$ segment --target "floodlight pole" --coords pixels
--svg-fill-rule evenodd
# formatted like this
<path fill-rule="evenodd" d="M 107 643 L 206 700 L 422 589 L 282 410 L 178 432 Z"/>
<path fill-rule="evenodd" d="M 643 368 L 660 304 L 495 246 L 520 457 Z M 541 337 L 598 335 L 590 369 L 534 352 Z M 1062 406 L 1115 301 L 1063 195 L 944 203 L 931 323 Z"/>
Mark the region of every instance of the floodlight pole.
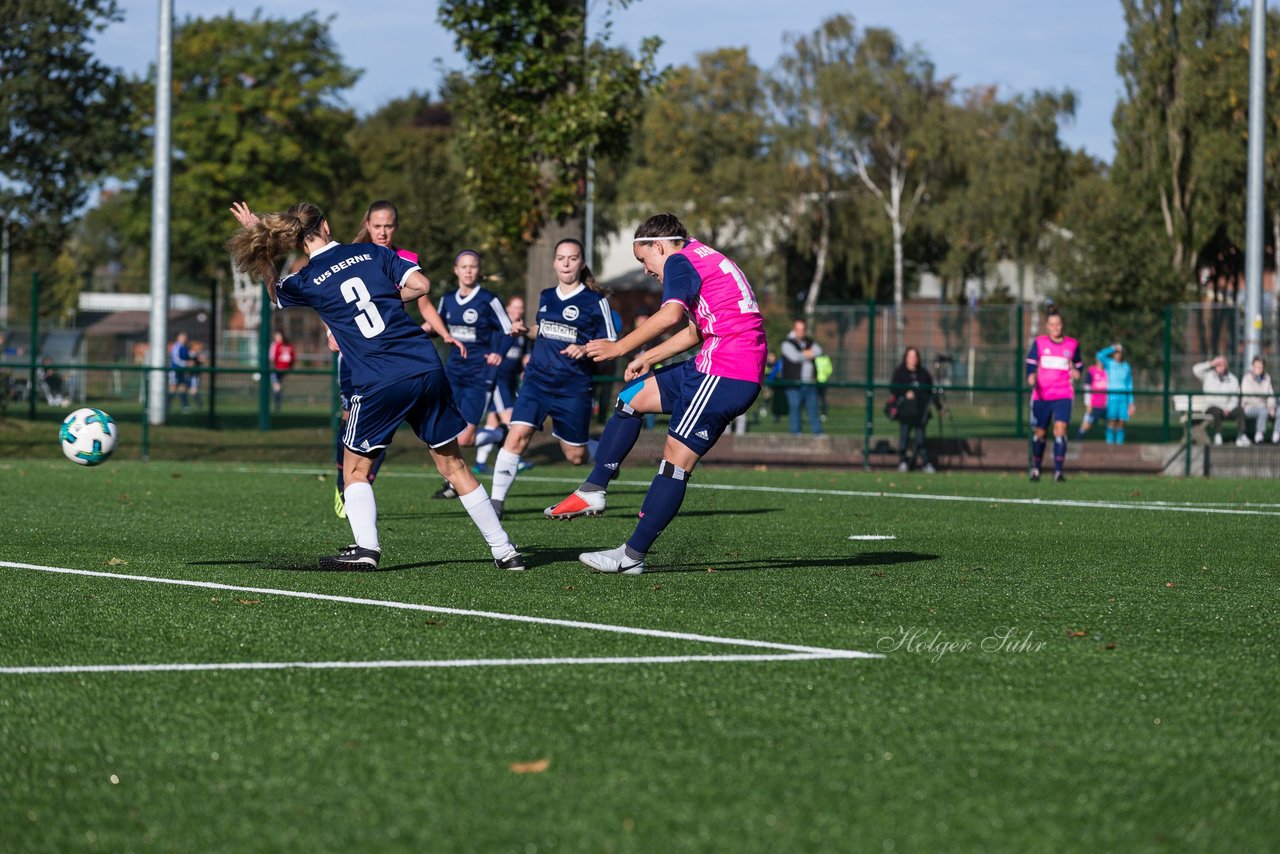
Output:
<path fill-rule="evenodd" d="M 166 379 L 169 289 L 168 285 L 169 249 L 169 207 L 170 187 L 172 60 L 172 0 L 160 0 L 157 55 L 157 80 L 154 140 L 152 212 L 151 281 L 150 327 L 148 364 L 151 369 L 148 374 L 149 394 L 146 417 L 152 425 L 164 424 L 167 408 Z"/>
<path fill-rule="evenodd" d="M 10 251 L 10 215 L 6 210 L 3 221 L 3 231 L 0 235 L 0 280 L 0 331 L 7 331 L 9 318 Z"/>
<path fill-rule="evenodd" d="M 1262 325 L 1261 306 L 1263 279 L 1263 158 L 1265 131 L 1265 44 L 1266 0 L 1253 0 L 1251 14 L 1250 79 L 1250 102 L 1249 117 L 1245 264 L 1246 280 L 1246 326 L 1244 363 L 1241 375 L 1249 371 L 1252 358 L 1261 352 L 1261 333 Z"/>

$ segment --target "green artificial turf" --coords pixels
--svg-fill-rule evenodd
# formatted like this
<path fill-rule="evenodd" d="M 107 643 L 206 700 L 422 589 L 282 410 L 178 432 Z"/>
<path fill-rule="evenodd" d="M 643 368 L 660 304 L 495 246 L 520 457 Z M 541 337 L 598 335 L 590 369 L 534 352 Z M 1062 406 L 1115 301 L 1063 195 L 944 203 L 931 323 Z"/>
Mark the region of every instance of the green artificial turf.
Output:
<path fill-rule="evenodd" d="M 507 529 L 531 558 L 527 573 L 500 572 L 458 503 L 429 499 L 438 482 L 417 456 L 392 461 L 377 482 L 384 572 L 359 574 L 313 572 L 314 558 L 350 541 L 349 527 L 332 514 L 333 483 L 321 465 L 114 461 L 93 470 L 45 459 L 0 462 L 6 509 L 0 561 L 263 589 L 249 592 L 0 567 L 0 666 L 701 656 L 770 653 L 764 649 L 281 595 L 293 591 L 883 654 L 883 658 L 465 667 L 0 674 L 0 849 L 641 851 L 948 850 L 1265 850 L 1280 836 L 1280 775 L 1276 526 L 1280 511 L 1269 483 L 1076 476 L 1063 485 L 998 475 L 882 475 L 821 471 L 697 471 L 679 516 L 639 577 L 594 576 L 575 560 L 578 551 L 615 546 L 630 534 L 652 464 L 628 466 L 603 518 L 552 524 L 540 515 L 585 472 L 542 465 L 518 479 L 507 504 Z"/>

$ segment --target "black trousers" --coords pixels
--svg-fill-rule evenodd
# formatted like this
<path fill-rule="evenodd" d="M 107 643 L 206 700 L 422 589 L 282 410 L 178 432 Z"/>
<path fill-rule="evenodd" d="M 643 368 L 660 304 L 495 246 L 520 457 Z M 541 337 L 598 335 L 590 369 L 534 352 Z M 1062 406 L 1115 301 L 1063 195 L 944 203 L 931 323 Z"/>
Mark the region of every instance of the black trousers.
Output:
<path fill-rule="evenodd" d="M 928 419 L 926 418 L 918 422 L 899 421 L 900 432 L 899 445 L 899 453 L 900 461 L 911 464 L 914 457 L 918 458 L 920 466 L 929 465 L 929 459 L 926 444 L 926 428 Z M 911 441 L 913 432 L 915 436 L 915 443 L 914 454 L 911 453 Z"/>

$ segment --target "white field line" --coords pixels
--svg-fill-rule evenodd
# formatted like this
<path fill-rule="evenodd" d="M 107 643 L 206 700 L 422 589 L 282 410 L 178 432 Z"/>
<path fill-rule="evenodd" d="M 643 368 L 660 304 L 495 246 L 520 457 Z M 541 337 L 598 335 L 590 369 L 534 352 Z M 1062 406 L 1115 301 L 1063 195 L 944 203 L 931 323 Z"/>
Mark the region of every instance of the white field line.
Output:
<path fill-rule="evenodd" d="M 1067 507 L 1089 509 L 1115 509 L 1255 516 L 1280 516 L 1280 504 L 1256 503 L 1227 504 L 1222 502 L 1096 501 L 1064 499 L 1026 499 L 995 497 L 825 489 L 706 483 L 691 481 L 686 486 L 696 489 L 842 497 L 874 498 L 1018 505 L 1041 507 Z M 275 467 L 265 468 L 239 467 L 234 470 L 240 473 L 293 474 L 320 476 L 328 473 L 327 469 Z M 522 482 L 568 484 L 579 485 L 582 479 L 574 478 L 523 475 L 518 479 Z M 432 473 L 393 471 L 388 473 L 396 477 L 438 479 L 438 474 Z M 613 481 L 616 485 L 647 488 L 651 481 Z"/>
<path fill-rule="evenodd" d="M 35 675 L 58 674 L 271 670 L 393 669 L 592 665 L 626 665 L 649 664 L 799 661 L 815 661 L 849 657 L 842 655 L 780 653 L 776 654 L 742 654 L 616 657 L 582 657 L 507 659 L 395 660 L 375 661 L 261 662 L 170 663 L 140 664 L 78 665 L 0 667 L 0 675 Z"/>
<path fill-rule="evenodd" d="M 415 603 L 360 598 L 301 591 L 233 585 L 197 580 L 154 577 L 0 561 L 0 567 L 91 577 L 260 594 L 442 614 L 475 617 L 507 621 L 703 643 L 784 651 L 806 657 L 857 659 L 883 658 L 880 654 L 851 650 L 844 650 L 644 628 L 438 606 Z"/>

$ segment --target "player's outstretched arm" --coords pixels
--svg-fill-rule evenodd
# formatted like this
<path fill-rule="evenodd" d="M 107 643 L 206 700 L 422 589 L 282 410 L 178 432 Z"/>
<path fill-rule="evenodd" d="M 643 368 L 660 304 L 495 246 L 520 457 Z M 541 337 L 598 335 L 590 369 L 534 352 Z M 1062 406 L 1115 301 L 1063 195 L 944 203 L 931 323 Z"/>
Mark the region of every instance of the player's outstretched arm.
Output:
<path fill-rule="evenodd" d="M 654 347 L 647 350 L 631 363 L 640 362 L 645 363 L 645 373 L 652 365 L 660 363 L 701 343 L 702 339 L 695 324 L 689 322 L 684 329 Z"/>
<path fill-rule="evenodd" d="M 427 296 L 430 286 L 429 280 L 421 272 L 416 271 L 410 275 L 410 283 L 415 276 L 426 282 L 426 289 L 412 298 L 416 298 L 418 307 L 425 321 L 423 328 L 438 335 L 446 344 L 457 347 L 462 358 L 466 359 L 467 353 L 465 345 L 452 336 L 438 311 Z"/>
<path fill-rule="evenodd" d="M 615 359 L 639 349 L 679 325 L 686 317 L 684 304 L 674 301 L 669 301 L 663 305 L 641 325 L 618 341 L 603 339 L 592 340 L 585 345 L 587 354 L 597 362 Z M 692 345 L 687 345 L 674 352 L 680 352 Z"/>

